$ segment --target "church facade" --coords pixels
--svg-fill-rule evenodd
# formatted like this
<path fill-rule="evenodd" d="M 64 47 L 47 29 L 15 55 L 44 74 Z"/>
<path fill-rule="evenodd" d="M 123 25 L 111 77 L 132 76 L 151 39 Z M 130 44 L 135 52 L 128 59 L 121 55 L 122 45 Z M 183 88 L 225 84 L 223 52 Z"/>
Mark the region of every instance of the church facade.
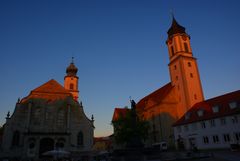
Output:
<path fill-rule="evenodd" d="M 90 119 L 85 115 L 82 103 L 78 101 L 79 96 L 78 85 L 77 69 L 73 62 L 66 68 L 66 75 L 64 79 L 64 87 L 53 79 L 31 91 L 29 95 L 21 100 L 19 99 L 12 115 L 8 114 L 3 128 L 2 149 L 2 157 L 23 158 L 27 158 L 38 159 L 44 157 L 44 152 L 52 150 L 62 150 L 70 152 L 74 157 L 74 154 L 85 160 L 89 160 L 92 146 L 93 145 L 94 125 L 94 121 L 93 117 Z"/>
<path fill-rule="evenodd" d="M 146 146 L 150 146 L 156 143 L 163 142 L 167 142 L 169 146 L 174 146 L 174 134 L 172 126 L 173 123 L 184 115 L 195 103 L 203 101 L 204 97 L 201 83 L 200 76 L 198 69 L 197 60 L 193 55 L 190 40 L 190 36 L 185 32 L 185 28 L 183 26 L 179 25 L 175 18 L 173 17 L 171 26 L 168 31 L 168 37 L 166 41 L 166 44 L 168 48 L 169 62 L 168 66 L 170 74 L 170 82 L 148 95 L 141 99 L 137 104 L 137 109 L 139 116 L 148 121 L 150 126 L 148 133 L 148 138 L 145 142 Z M 117 110 L 115 110 L 113 115 L 117 115 Z"/>
<path fill-rule="evenodd" d="M 185 32 L 185 28 L 183 26 L 179 25 L 175 18 L 173 17 L 171 26 L 168 31 L 168 37 L 166 43 L 168 49 L 169 61 L 168 68 L 169 66 L 170 79 L 171 81 L 162 87 L 141 99 L 137 104 L 138 109 L 143 118 L 149 121 L 150 125 L 149 136 L 147 143 L 149 145 L 163 141 L 169 143 L 167 144 L 174 147 L 174 140 L 172 124 L 177 120 L 183 116 L 195 103 L 203 101 L 204 97 L 197 63 L 197 59 L 193 55 L 190 42 L 190 36 Z"/>

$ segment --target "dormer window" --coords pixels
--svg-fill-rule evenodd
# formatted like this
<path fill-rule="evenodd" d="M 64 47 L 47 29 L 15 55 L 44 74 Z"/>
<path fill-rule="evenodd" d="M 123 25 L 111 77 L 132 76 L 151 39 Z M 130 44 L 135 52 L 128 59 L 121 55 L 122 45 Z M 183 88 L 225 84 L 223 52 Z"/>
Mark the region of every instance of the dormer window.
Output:
<path fill-rule="evenodd" d="M 190 117 L 190 112 L 187 112 L 185 115 L 185 120 L 188 120 Z"/>
<path fill-rule="evenodd" d="M 197 113 L 199 117 L 203 116 L 204 112 L 204 111 L 205 110 L 201 109 L 197 111 Z"/>
<path fill-rule="evenodd" d="M 218 113 L 219 111 L 219 106 L 217 105 L 212 107 L 213 113 Z"/>
<path fill-rule="evenodd" d="M 237 106 L 237 102 L 235 101 L 233 101 L 229 103 L 230 110 L 231 109 L 235 109 Z"/>

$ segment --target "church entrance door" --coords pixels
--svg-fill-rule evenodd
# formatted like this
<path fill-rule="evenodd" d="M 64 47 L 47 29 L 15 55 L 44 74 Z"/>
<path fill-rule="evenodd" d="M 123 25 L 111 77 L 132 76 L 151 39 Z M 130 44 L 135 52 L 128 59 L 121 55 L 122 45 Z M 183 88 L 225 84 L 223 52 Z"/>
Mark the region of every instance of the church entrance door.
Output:
<path fill-rule="evenodd" d="M 44 138 L 40 140 L 39 153 L 39 157 L 42 157 L 42 154 L 47 151 L 49 151 L 54 149 L 54 140 L 50 138 Z"/>

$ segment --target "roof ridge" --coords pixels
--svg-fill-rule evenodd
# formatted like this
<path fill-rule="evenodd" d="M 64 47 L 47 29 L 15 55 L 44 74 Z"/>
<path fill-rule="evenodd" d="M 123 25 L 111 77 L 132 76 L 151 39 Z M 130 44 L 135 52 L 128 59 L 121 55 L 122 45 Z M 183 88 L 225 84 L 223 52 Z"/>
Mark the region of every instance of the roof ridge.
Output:
<path fill-rule="evenodd" d="M 47 99 L 52 101 L 55 100 L 59 99 L 63 99 L 68 96 L 72 96 L 72 94 L 67 90 L 59 83 L 55 80 L 54 79 L 50 79 L 50 80 L 46 82 L 34 89 L 30 91 L 29 95 L 25 97 L 21 100 L 21 104 L 22 103 L 26 101 L 31 98 L 42 98 Z"/>
<path fill-rule="evenodd" d="M 228 96 L 232 95 L 236 93 L 240 92 L 240 90 L 236 90 L 236 91 L 225 93 L 226 94 L 215 96 L 217 97 L 210 98 L 204 101 L 201 102 L 204 102 L 212 101 L 216 99 L 217 99 Z M 200 103 L 200 102 L 199 101 L 199 103 Z"/>
<path fill-rule="evenodd" d="M 58 90 L 61 90 L 61 92 L 57 91 L 58 92 L 54 91 L 51 91 L 51 93 L 69 93 L 62 85 L 55 80 L 54 79 L 50 79 L 50 80 L 46 82 L 38 87 L 32 90 L 31 93 L 34 92 L 50 92 L 50 89 L 45 87 L 48 85 L 49 85 L 53 87 L 54 86 L 58 88 Z"/>
<path fill-rule="evenodd" d="M 155 95 L 158 94 L 159 91 L 164 91 L 162 97 L 163 99 L 165 97 L 168 92 L 165 92 L 167 91 L 165 90 L 170 91 L 168 90 L 167 89 L 170 87 L 168 86 L 174 87 L 170 84 L 172 83 L 170 82 L 168 83 L 156 90 L 144 97 L 136 104 L 138 104 L 145 99 L 147 99 L 147 98 Z"/>

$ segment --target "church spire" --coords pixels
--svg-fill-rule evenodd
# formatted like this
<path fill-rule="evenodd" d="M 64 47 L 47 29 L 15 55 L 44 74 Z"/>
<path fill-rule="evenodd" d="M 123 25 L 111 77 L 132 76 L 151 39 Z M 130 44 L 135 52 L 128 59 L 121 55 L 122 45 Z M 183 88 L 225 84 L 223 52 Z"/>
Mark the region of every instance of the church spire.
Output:
<path fill-rule="evenodd" d="M 174 34 L 181 33 L 185 33 L 186 35 L 185 29 L 186 28 L 182 26 L 178 24 L 178 23 L 175 18 L 173 14 L 172 15 L 172 24 L 167 33 L 168 33 L 168 37 L 170 37 L 174 35 Z"/>
<path fill-rule="evenodd" d="M 69 76 L 76 76 L 77 72 L 78 72 L 78 68 L 74 65 L 74 57 L 72 57 L 72 60 L 70 64 L 67 68 L 66 70 L 66 74 Z"/>
<path fill-rule="evenodd" d="M 72 57 L 72 62 L 70 62 L 74 64 L 74 57 Z"/>
<path fill-rule="evenodd" d="M 201 81 L 196 58 L 193 57 L 190 40 L 190 36 L 185 32 L 185 28 L 177 23 L 177 22 L 173 15 L 172 20 L 172 24 L 168 31 L 168 38 L 166 42 L 168 47 L 170 63 L 169 64 L 169 68 L 171 80 L 171 84 L 176 87 L 176 94 L 179 101 L 179 104 L 177 109 L 179 118 L 191 107 L 196 103 L 204 100 L 203 92 L 201 84 Z"/>
<path fill-rule="evenodd" d="M 72 93 L 74 99 L 77 100 L 78 100 L 79 96 L 78 85 L 78 77 L 77 75 L 78 69 L 74 64 L 74 58 L 73 56 L 70 64 L 67 68 L 66 70 L 66 74 L 67 74 L 64 78 L 64 85 L 65 89 L 66 89 L 71 93 Z"/>

